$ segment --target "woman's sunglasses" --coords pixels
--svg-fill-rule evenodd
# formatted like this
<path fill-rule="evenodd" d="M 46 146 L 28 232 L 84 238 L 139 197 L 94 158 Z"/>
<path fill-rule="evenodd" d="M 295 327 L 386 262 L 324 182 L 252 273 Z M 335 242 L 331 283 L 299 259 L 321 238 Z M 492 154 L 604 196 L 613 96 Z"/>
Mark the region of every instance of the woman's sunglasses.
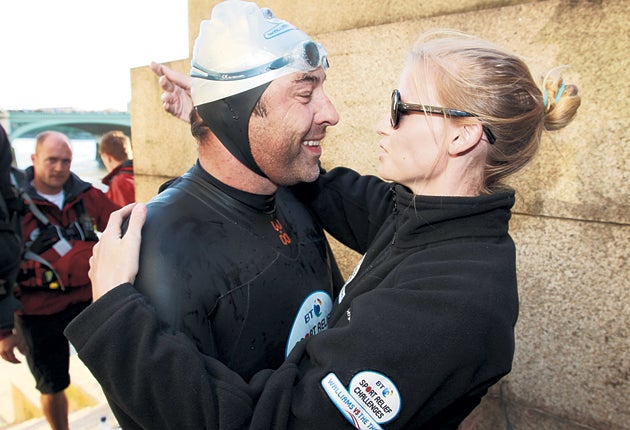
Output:
<path fill-rule="evenodd" d="M 400 97 L 400 93 L 398 89 L 394 89 L 391 98 L 391 114 L 390 121 L 391 125 L 394 129 L 397 128 L 400 121 L 400 115 L 412 112 L 422 112 L 426 114 L 436 114 L 451 117 L 475 117 L 476 115 L 463 111 L 454 109 L 438 107 L 426 105 L 410 104 L 401 102 Z M 482 126 L 490 144 L 495 144 L 496 138 L 487 126 L 483 125 Z"/>

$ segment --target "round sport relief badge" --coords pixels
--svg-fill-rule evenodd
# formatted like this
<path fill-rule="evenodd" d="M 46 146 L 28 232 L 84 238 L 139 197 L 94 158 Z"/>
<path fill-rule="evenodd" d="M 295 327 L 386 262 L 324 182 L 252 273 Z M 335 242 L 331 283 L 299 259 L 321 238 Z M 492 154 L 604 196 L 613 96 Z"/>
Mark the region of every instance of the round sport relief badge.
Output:
<path fill-rule="evenodd" d="M 331 373 L 322 379 L 321 384 L 331 400 L 349 422 L 357 429 L 381 429 L 380 425 L 393 420 L 399 413 L 401 405 L 400 393 L 395 385 L 389 378 L 378 372 L 370 371 L 362 371 L 353 377 L 347 389 L 342 384 L 335 374 Z"/>
<path fill-rule="evenodd" d="M 285 355 L 288 356 L 290 352 L 297 343 L 303 339 L 316 334 L 327 329 L 329 316 L 332 309 L 332 300 L 329 294 L 323 291 L 315 291 L 308 296 L 303 302 L 295 317 L 287 343 Z"/>

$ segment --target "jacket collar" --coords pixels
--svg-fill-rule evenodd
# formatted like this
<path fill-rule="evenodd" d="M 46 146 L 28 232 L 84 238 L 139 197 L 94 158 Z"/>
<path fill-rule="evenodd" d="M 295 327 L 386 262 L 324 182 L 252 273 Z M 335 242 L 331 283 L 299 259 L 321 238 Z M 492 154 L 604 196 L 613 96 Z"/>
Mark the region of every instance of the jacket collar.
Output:
<path fill-rule="evenodd" d="M 405 186 L 397 184 L 391 188 L 394 194 L 397 237 L 403 238 L 404 242 L 397 243 L 401 247 L 406 242 L 414 241 L 410 246 L 420 243 L 430 243 L 464 237 L 498 237 L 507 235 L 512 208 L 514 204 L 514 192 L 510 190 L 474 197 L 421 196 L 412 194 Z"/>
<path fill-rule="evenodd" d="M 102 179 L 102 183 L 109 186 L 111 182 L 114 177 L 121 173 L 127 173 L 132 174 L 134 173 L 133 168 L 133 160 L 125 160 L 117 166 Z"/>

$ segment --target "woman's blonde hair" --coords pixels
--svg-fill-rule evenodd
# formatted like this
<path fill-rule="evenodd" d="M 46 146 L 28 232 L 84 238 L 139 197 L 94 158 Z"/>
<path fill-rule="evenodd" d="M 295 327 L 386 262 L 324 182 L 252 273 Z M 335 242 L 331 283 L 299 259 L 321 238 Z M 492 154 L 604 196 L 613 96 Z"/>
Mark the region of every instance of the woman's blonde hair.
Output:
<path fill-rule="evenodd" d="M 450 30 L 434 30 L 421 36 L 411 51 L 410 60 L 415 66 L 411 72 L 420 74 L 416 80 L 422 81 L 429 73 L 438 97 L 444 106 L 470 112 L 490 129 L 496 140 L 494 144 L 489 144 L 484 169 L 482 191 L 486 193 L 504 187 L 502 180 L 525 166 L 534 156 L 539 146 L 543 130 L 557 130 L 563 128 L 574 118 L 580 103 L 577 86 L 564 83 L 559 68 L 546 74 L 540 88 L 533 78 L 525 62 L 513 54 L 487 41 L 462 33 Z M 457 121 L 472 121 L 469 117 Z"/>

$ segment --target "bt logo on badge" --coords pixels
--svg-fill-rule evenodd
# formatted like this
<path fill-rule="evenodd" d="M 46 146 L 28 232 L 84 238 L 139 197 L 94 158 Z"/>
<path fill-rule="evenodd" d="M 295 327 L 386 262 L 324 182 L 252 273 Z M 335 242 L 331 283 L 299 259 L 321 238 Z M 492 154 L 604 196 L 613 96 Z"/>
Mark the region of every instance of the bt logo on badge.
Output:
<path fill-rule="evenodd" d="M 385 386 L 381 381 L 377 381 L 376 384 L 376 386 L 382 389 L 382 393 L 383 397 L 386 397 L 390 395 L 391 393 L 390 389 Z"/>
<path fill-rule="evenodd" d="M 322 305 L 322 301 L 318 298 L 314 301 L 313 308 L 306 312 L 304 316 L 304 322 L 308 324 L 310 320 L 315 317 L 318 318 L 322 315 L 322 311 L 321 309 Z"/>

